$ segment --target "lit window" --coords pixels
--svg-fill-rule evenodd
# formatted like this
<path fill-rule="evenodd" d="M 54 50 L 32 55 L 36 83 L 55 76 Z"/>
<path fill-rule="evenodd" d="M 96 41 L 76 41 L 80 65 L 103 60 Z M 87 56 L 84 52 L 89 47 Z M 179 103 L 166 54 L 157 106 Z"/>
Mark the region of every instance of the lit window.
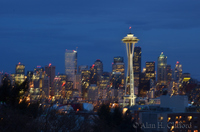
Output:
<path fill-rule="evenodd" d="M 189 122 L 192 118 L 192 116 L 188 116 L 188 117 Z"/>
<path fill-rule="evenodd" d="M 168 123 L 171 119 L 171 117 L 168 117 Z"/>

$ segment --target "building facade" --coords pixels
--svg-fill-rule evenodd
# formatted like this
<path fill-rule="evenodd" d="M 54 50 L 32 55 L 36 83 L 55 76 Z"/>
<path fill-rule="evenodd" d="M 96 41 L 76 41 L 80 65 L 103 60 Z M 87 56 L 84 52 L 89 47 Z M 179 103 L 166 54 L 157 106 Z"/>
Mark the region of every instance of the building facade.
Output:
<path fill-rule="evenodd" d="M 167 69 L 166 71 L 167 63 L 167 56 L 164 55 L 162 51 L 159 57 L 158 57 L 157 72 L 157 81 L 159 84 L 160 85 L 166 85 L 167 83 Z"/>
<path fill-rule="evenodd" d="M 23 81 L 24 83 L 25 77 L 25 65 L 24 65 L 19 62 L 16 66 L 15 71 L 15 82 L 21 84 Z"/>
<path fill-rule="evenodd" d="M 134 50 L 133 63 L 134 77 L 134 83 L 135 87 L 138 87 L 139 85 L 139 81 L 141 70 L 141 47 L 135 47 Z"/>
<path fill-rule="evenodd" d="M 74 83 L 75 79 L 75 76 L 77 72 L 77 51 L 73 50 L 66 50 L 65 53 L 65 73 L 67 76 L 67 80 L 69 81 L 73 81 Z"/>
<path fill-rule="evenodd" d="M 53 84 L 55 76 L 55 66 L 52 66 L 50 62 L 48 66 L 45 66 L 45 71 L 47 75 L 49 78 L 50 84 L 49 82 L 50 90 L 54 91 L 53 90 L 52 87 L 53 89 Z"/>

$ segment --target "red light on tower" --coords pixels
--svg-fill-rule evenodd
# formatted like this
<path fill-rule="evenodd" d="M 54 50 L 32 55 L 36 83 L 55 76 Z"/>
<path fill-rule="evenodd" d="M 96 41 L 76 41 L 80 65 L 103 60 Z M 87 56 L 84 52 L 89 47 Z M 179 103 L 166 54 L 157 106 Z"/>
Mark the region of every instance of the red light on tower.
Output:
<path fill-rule="evenodd" d="M 20 65 L 22 63 L 19 62 L 18 64 Z"/>
<path fill-rule="evenodd" d="M 51 63 L 49 63 L 49 68 L 51 65 Z"/>
<path fill-rule="evenodd" d="M 131 29 L 131 26 L 128 28 Z"/>

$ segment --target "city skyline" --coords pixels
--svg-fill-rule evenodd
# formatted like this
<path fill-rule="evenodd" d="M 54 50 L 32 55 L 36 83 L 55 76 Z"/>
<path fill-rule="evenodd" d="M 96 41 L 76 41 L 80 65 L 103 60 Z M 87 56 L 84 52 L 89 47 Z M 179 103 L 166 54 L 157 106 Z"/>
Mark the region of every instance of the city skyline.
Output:
<path fill-rule="evenodd" d="M 157 67 L 157 58 L 162 51 L 168 58 L 168 62 L 173 70 L 177 61 L 183 65 L 183 73 L 187 72 L 191 73 L 191 77 L 200 80 L 200 70 L 198 67 L 200 63 L 198 60 L 200 53 L 198 52 L 200 39 L 198 38 L 199 30 L 199 10 L 200 1 L 195 1 L 189 2 L 185 0 L 181 2 L 172 0 L 136 2 L 128 1 L 131 4 L 123 3 L 122 1 L 110 2 L 93 2 L 85 1 L 83 2 L 79 1 L 77 5 L 75 1 L 67 2 L 63 0 L 57 1 L 28 1 L 23 1 L 18 2 L 12 0 L 8 1 L 1 1 L 0 16 L 0 40 L 2 51 L 0 71 L 4 71 L 10 73 L 14 73 L 15 66 L 19 61 L 26 66 L 26 72 L 31 70 L 38 65 L 44 66 L 50 63 L 56 66 L 56 73 L 64 73 L 64 53 L 66 49 L 72 50 L 78 48 L 78 65 L 92 65 L 96 59 L 100 59 L 104 65 L 104 71 L 112 72 L 112 67 L 113 57 L 118 56 L 123 56 L 126 63 L 126 50 L 121 41 L 121 37 L 125 36 L 129 32 L 128 27 L 132 25 L 132 31 L 141 41 L 135 46 L 140 46 L 142 50 L 142 67 L 145 67 L 145 62 L 151 61 L 155 61 Z"/>

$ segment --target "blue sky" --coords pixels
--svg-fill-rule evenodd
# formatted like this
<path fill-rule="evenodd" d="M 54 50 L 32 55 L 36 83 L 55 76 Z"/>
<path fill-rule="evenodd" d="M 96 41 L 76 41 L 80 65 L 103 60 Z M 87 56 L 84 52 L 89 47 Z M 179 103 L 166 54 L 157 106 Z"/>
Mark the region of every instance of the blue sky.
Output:
<path fill-rule="evenodd" d="M 15 69 L 15 65 L 20 62 L 26 65 L 26 71 L 31 70 L 38 65 L 44 66 L 50 63 L 56 66 L 56 72 L 64 73 L 64 55 L 65 49 L 72 50 L 78 48 L 78 65 L 92 65 L 96 59 L 101 59 L 104 65 L 104 71 L 111 71 L 111 66 L 114 56 L 122 56 L 126 57 L 125 45 L 120 41 L 129 31 L 128 27 L 132 26 L 132 32 L 141 40 L 136 45 L 142 47 L 142 67 L 144 67 L 146 61 L 155 61 L 157 65 L 157 59 L 162 51 L 168 57 L 167 62 L 174 67 L 177 60 L 183 65 L 183 72 L 189 72 L 193 78 L 200 80 L 200 51 L 200 7 L 200 1 L 196 0 L 137 0 L 128 0 L 124 1 L 120 0 L 103 0 L 99 1 L 91 0 L 75 0 L 71 1 L 67 0 L 22 0 L 18 1 L 14 0 L 0 0 L 0 42 L 1 54 L 0 58 L 1 62 L 0 67 L 0 71 L 4 71 L 10 73 L 14 73 Z"/>

